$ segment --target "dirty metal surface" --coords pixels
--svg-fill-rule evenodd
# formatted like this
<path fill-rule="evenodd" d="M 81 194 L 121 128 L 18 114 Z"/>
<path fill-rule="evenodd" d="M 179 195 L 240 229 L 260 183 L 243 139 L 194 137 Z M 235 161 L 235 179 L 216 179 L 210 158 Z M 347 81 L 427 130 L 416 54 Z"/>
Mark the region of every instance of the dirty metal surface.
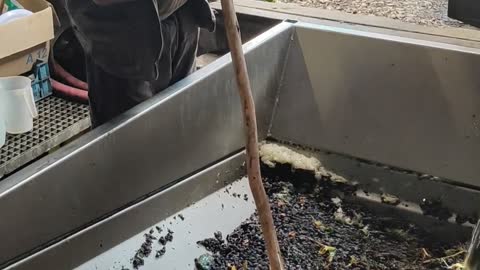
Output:
<path fill-rule="evenodd" d="M 72 102 L 53 96 L 42 100 L 37 103 L 37 108 L 40 116 L 34 122 L 34 126 L 32 131 L 24 134 L 12 135 L 8 134 L 6 143 L 0 150 L 0 180 L 3 176 L 12 172 L 26 164 L 83 131 L 87 129 L 90 125 L 88 106 L 81 104 Z"/>
<path fill-rule="evenodd" d="M 153 229 L 153 235 L 157 238 L 152 245 L 152 253 L 146 258 L 142 270 L 155 269 L 193 269 L 193 259 L 206 252 L 195 244 L 198 241 L 212 236 L 215 231 L 220 231 L 225 235 L 231 233 L 235 227 L 252 214 L 255 209 L 253 198 L 250 192 L 247 179 L 242 177 L 245 173 L 244 163 L 245 159 L 243 151 L 191 176 L 184 180 L 99 222 L 88 227 L 6 268 L 10 270 L 51 269 L 73 269 L 82 270 L 105 269 L 133 269 L 131 260 L 145 240 L 144 234 L 148 233 Z M 169 230 L 173 231 L 173 239 L 166 244 L 166 253 L 160 258 L 155 258 L 156 253 L 162 247 L 158 241 L 161 236 L 165 236 Z M 240 198 L 234 197 L 233 193 L 242 194 Z M 246 193 L 249 200 L 243 199 Z"/>
<path fill-rule="evenodd" d="M 157 269 L 193 269 L 193 259 L 205 253 L 205 249 L 197 244 L 197 241 L 213 237 L 216 231 L 220 231 L 224 237 L 231 233 L 254 212 L 255 208 L 246 177 L 236 182 L 244 173 L 244 153 L 242 152 L 209 168 L 116 214 L 68 237 L 6 268 L 10 270 L 53 269 L 74 269 L 79 270 L 102 269 L 132 269 L 132 259 L 146 241 L 145 234 L 155 237 L 149 247 L 150 253 L 142 257 L 142 270 Z M 423 214 L 415 200 L 408 202 L 408 208 L 403 196 L 399 197 L 401 203 L 396 206 L 383 203 L 376 199 L 378 194 L 374 192 L 383 187 L 392 186 L 387 190 L 396 192 L 407 182 L 419 181 L 430 188 L 431 194 L 425 198 L 435 198 L 445 192 L 441 189 L 442 183 L 436 181 L 412 179 L 410 175 L 378 167 L 336 154 L 305 151 L 305 155 L 318 157 L 324 164 L 352 180 L 358 180 L 358 187 L 369 191 L 368 195 L 357 197 L 361 190 L 357 190 L 357 196 L 345 195 L 341 199 L 352 205 L 361 205 L 376 215 L 387 220 L 391 217 L 403 219 L 422 228 L 429 228 L 429 233 L 433 238 L 448 242 L 466 241 L 471 233 L 468 227 L 439 220 Z M 364 179 L 376 174 L 384 180 L 369 184 Z M 463 196 L 474 196 L 478 201 L 478 193 L 464 188 Z M 173 239 L 163 244 L 160 239 L 168 234 L 169 229 L 173 234 Z M 165 246 L 165 253 L 157 258 L 156 254 Z M 314 213 L 329 213 L 317 209 Z M 268 172 L 264 171 L 263 175 L 268 177 Z M 391 193 L 398 196 L 403 193 Z M 291 172 L 290 168 L 282 168 Z"/>
<path fill-rule="evenodd" d="M 391 166 L 457 180 L 477 179 L 479 171 L 475 164 L 480 139 L 478 125 L 470 120 L 480 114 L 477 90 L 480 82 L 473 72 L 480 62 L 477 52 L 463 47 L 330 27 L 283 23 L 248 43 L 245 48 L 259 119 L 260 138 L 264 139 L 268 133 L 276 139 Z M 190 192 L 174 193 L 158 197 L 158 205 L 151 199 L 145 212 L 131 211 L 147 196 L 153 196 L 178 181 L 185 182 L 184 178 L 241 149 L 244 143 L 240 106 L 235 88 L 230 58 L 226 55 L 158 95 L 38 162 L 0 182 L 0 267 L 13 265 L 33 254 L 44 263 L 29 261 L 35 266 L 14 269 L 71 269 L 82 264 L 170 215 L 164 208 L 176 204 L 177 212 L 184 203 L 183 197 L 198 198 L 194 186 L 201 191 L 209 186 L 206 181 L 192 186 Z M 409 200 L 421 199 L 405 191 L 420 190 L 422 194 L 435 192 L 441 200 L 445 196 L 440 191 L 451 190 L 447 185 L 435 189 L 418 185 L 391 186 L 382 184 L 388 192 L 399 190 L 408 195 Z M 357 180 L 375 186 L 390 178 L 375 176 Z M 67 252 L 67 247 L 82 258 L 72 258 Z M 462 196 L 461 190 L 456 190 L 453 198 Z M 39 267 L 53 262 L 55 267 Z M 11 227 L 22 233 L 13 235 Z M 59 262 L 71 267 L 59 268 Z M 365 54 L 378 57 L 365 59 Z M 411 180 L 398 183 L 415 183 Z M 129 211 L 132 216 L 122 216 Z"/>
<path fill-rule="evenodd" d="M 173 231 L 173 240 L 165 245 L 166 253 L 157 259 L 156 252 L 162 249 L 162 245 L 154 240 L 152 246 L 152 253 L 144 259 L 144 264 L 140 269 L 144 270 L 165 269 L 194 269 L 194 259 L 207 252 L 204 248 L 196 243 L 201 240 L 212 237 L 217 230 L 225 236 L 233 232 L 236 227 L 254 213 L 255 206 L 251 192 L 249 188 L 247 177 L 242 179 L 208 196 L 194 204 L 178 212 L 123 242 L 78 266 L 74 270 L 105 269 L 122 269 L 122 267 L 132 269 L 132 258 L 145 240 L 145 234 L 154 229 L 153 237 L 159 238 L 166 235 L 168 230 Z M 235 198 L 227 189 L 240 194 L 242 198 Z M 245 193 L 250 200 L 245 201 L 243 197 Z M 156 227 L 160 228 L 160 234 Z"/>

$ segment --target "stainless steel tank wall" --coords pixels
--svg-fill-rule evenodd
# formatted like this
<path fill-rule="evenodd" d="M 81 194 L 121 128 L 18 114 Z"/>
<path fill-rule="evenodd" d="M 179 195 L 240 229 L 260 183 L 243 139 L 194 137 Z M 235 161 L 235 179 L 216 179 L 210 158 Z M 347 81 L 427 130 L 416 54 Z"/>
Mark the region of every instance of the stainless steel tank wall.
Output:
<path fill-rule="evenodd" d="M 271 130 L 272 136 L 278 139 L 361 158 L 398 167 L 440 176 L 471 185 L 480 186 L 480 50 L 457 46 L 309 24 L 298 24 L 279 92 L 279 100 Z"/>
<path fill-rule="evenodd" d="M 259 116 L 260 139 L 266 138 L 267 134 L 277 139 L 444 177 L 467 184 L 478 186 L 480 150 L 480 51 L 462 47 L 323 26 L 285 22 L 246 44 L 247 60 Z M 222 58 L 118 118 L 8 178 L 0 183 L 0 268 L 48 244 L 52 243 L 153 194 L 217 161 L 241 150 L 244 142 L 241 111 L 229 56 Z"/>

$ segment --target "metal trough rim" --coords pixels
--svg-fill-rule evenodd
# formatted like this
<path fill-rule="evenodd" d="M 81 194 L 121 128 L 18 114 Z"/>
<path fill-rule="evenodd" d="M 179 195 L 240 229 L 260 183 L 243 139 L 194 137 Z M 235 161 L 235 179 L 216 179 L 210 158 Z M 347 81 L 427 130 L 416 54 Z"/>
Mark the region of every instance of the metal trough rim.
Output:
<path fill-rule="evenodd" d="M 30 254 L 43 244 L 54 241 L 101 217 L 155 190 L 159 190 L 189 174 L 241 150 L 243 145 L 242 126 L 236 122 L 240 119 L 239 103 L 235 95 L 234 82 L 226 76 L 231 72 L 230 57 L 226 55 L 203 69 L 195 73 L 146 102 L 121 115 L 113 121 L 89 133 L 52 155 L 42 159 L 16 174 L 0 182 L 0 215 L 7 217 L 0 225 L 0 238 L 7 239 L 0 248 L 0 267 L 9 265 Z M 262 122 L 260 139 L 266 138 L 279 88 L 284 81 L 284 67 L 296 27 L 339 33 L 359 37 L 370 38 L 480 55 L 480 50 L 466 47 L 392 36 L 298 22 L 284 22 L 256 38 L 244 46 L 248 59 L 268 59 L 275 62 L 265 61 L 261 63 L 249 62 L 250 73 L 256 72 L 254 87 Z M 211 114 L 207 115 L 198 103 L 211 101 L 211 96 L 201 94 L 211 80 L 217 83 L 217 88 L 209 90 L 208 94 L 220 96 L 225 103 L 207 103 Z M 125 149 L 132 142 L 139 144 L 129 149 L 134 157 L 158 158 L 162 153 L 167 153 L 161 160 L 169 170 L 162 171 L 162 180 L 158 180 L 159 160 L 129 158 Z M 164 125 L 186 132 L 183 119 L 188 119 L 195 139 L 183 133 L 173 135 L 165 132 Z M 133 184 L 107 179 L 118 168 L 123 169 L 112 177 L 136 179 L 135 173 L 141 172 L 145 177 Z M 121 200 L 113 195 L 106 200 L 104 196 L 111 188 L 112 183 L 125 192 Z M 190 108 L 182 107 L 180 112 L 174 111 L 179 108 L 175 102 L 186 103 L 195 99 L 198 107 Z M 10 233 L 14 226 L 26 233 L 15 240 Z M 158 138 L 169 143 L 162 147 L 144 142 L 157 142 Z M 222 130 L 219 135 L 209 131 L 209 125 Z M 71 208 L 58 212 L 59 201 Z M 42 229 L 29 229 L 31 223 L 46 227 Z M 51 221 L 47 215 L 59 217 L 61 223 Z M 179 116 L 179 119 L 166 119 L 157 115 Z M 142 136 L 128 130 L 142 130 Z M 184 151 L 183 156 L 167 155 Z M 77 186 L 65 185 L 73 179 Z M 130 167 L 140 160 L 145 163 L 141 165 Z M 207 127 L 198 126 L 201 119 Z M 38 213 L 47 209 L 50 213 Z M 103 205 L 98 205 L 95 200 L 101 201 Z M 203 142 L 196 144 L 190 140 Z M 18 191 L 23 197 L 16 196 Z"/>

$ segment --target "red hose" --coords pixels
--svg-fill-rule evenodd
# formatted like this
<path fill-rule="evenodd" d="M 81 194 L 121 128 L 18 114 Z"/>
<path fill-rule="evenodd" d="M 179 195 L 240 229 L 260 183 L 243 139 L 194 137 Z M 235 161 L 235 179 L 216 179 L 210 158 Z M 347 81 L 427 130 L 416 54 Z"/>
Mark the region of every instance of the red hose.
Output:
<path fill-rule="evenodd" d="M 74 100 L 86 103 L 88 102 L 88 92 L 85 90 L 72 87 L 59 82 L 53 79 L 49 79 L 51 80 L 52 87 L 55 92 L 58 93 L 63 96 L 74 99 Z"/>
<path fill-rule="evenodd" d="M 57 62 L 53 59 L 54 70 L 56 75 L 60 76 L 66 82 L 74 87 L 85 90 L 88 90 L 88 84 L 85 82 L 77 78 L 67 71 Z"/>

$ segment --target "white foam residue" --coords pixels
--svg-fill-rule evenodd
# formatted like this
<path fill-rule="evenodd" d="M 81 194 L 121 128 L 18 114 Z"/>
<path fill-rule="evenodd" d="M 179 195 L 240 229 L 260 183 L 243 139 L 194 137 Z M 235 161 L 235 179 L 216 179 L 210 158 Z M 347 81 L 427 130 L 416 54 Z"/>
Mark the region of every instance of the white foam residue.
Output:
<path fill-rule="evenodd" d="M 260 155 L 263 162 L 268 166 L 274 168 L 276 163 L 281 164 L 289 164 L 295 169 L 300 169 L 310 171 L 317 171 L 321 164 L 319 160 L 313 157 L 307 157 L 292 150 L 286 147 L 275 144 L 269 143 L 260 145 Z"/>
<path fill-rule="evenodd" d="M 319 179 L 323 177 L 327 178 L 334 182 L 343 183 L 349 182 L 343 177 L 326 169 L 317 158 L 313 157 L 308 157 L 284 146 L 272 143 L 265 143 L 260 146 L 259 154 L 263 163 L 272 168 L 274 168 L 276 164 L 290 164 L 293 169 L 299 169 L 314 172 L 316 177 Z"/>

